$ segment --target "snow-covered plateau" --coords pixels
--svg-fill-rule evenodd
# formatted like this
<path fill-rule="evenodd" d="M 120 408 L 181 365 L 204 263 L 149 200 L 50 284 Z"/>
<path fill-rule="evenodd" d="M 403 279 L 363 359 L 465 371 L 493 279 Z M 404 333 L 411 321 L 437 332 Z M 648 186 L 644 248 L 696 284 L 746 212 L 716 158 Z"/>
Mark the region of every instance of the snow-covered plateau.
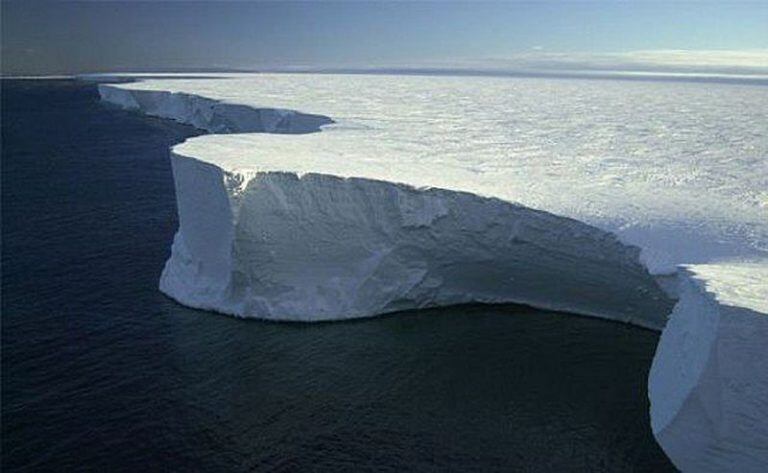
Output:
<path fill-rule="evenodd" d="M 684 471 L 768 471 L 768 274 L 768 88 L 759 85 L 640 81 L 429 76 L 298 74 L 229 74 L 206 77 L 158 77 L 130 83 L 98 85 L 103 101 L 186 123 L 211 132 L 175 146 L 171 152 L 180 224 L 159 288 L 185 305 L 247 317 L 308 321 L 370 316 L 404 309 L 472 302 L 511 302 L 628 322 L 663 331 L 649 378 L 650 417 L 654 435 L 677 467 Z"/>

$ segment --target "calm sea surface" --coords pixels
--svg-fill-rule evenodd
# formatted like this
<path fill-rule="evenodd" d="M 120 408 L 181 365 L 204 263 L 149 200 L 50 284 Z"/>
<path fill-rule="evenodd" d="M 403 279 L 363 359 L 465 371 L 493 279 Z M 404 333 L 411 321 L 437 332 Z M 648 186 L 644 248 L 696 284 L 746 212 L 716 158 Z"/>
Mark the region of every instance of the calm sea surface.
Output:
<path fill-rule="evenodd" d="M 157 284 L 176 227 L 175 204 L 167 147 L 197 132 L 190 128 L 101 106 L 94 86 L 70 81 L 2 81 L 2 470 L 9 471 L 664 471 L 672 468 L 650 434 L 645 381 L 658 337 L 655 333 L 620 324 L 512 306 L 476 306 L 405 313 L 363 321 L 306 325 L 246 321 L 184 308 L 158 293 Z"/>

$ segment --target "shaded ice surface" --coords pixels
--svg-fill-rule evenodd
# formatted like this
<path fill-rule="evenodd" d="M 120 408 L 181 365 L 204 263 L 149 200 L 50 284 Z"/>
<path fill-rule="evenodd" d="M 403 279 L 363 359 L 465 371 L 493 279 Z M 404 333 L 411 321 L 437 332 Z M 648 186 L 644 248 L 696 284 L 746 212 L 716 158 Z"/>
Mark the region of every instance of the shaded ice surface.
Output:
<path fill-rule="evenodd" d="M 300 74 L 252 74 L 202 78 L 160 78 L 125 84 L 99 86 L 103 99 L 123 107 L 188 123 L 216 134 L 193 138 L 173 148 L 172 157 L 181 225 L 160 283 L 162 291 L 188 305 L 244 316 L 306 320 L 368 316 L 408 308 L 468 302 L 514 302 L 631 322 L 651 328 L 664 329 L 648 382 L 653 432 L 676 466 L 685 471 L 764 471 L 768 466 L 768 269 L 768 88 L 754 85 L 499 78 Z M 676 304 L 665 295 L 651 275 L 660 276 Z"/>

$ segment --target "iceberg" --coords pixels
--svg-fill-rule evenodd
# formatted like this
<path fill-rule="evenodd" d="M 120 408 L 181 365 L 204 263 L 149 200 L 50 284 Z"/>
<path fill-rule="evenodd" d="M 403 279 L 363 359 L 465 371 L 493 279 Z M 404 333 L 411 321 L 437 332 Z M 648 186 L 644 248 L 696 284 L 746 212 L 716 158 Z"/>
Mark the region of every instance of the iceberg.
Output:
<path fill-rule="evenodd" d="M 768 466 L 768 371 L 762 366 L 768 352 L 768 228 L 765 178 L 766 159 L 725 155 L 735 144 L 701 135 L 712 150 L 706 160 L 688 157 L 688 135 L 706 127 L 713 98 L 708 90 L 696 90 L 696 116 L 679 131 L 655 123 L 666 105 L 649 93 L 679 94 L 681 85 L 633 84 L 630 95 L 608 83 L 585 103 L 578 97 L 584 90 L 561 86 L 576 95 L 577 107 L 600 107 L 600 100 L 634 100 L 633 134 L 646 137 L 626 150 L 616 150 L 596 126 L 611 126 L 609 120 L 568 125 L 551 117 L 574 116 L 519 97 L 515 108 L 541 119 L 532 125 L 516 117 L 500 124 L 498 98 L 531 84 L 482 78 L 466 89 L 466 78 L 393 78 L 300 74 L 258 74 L 187 80 L 180 78 L 98 86 L 104 102 L 189 124 L 212 133 L 176 145 L 171 153 L 180 225 L 160 281 L 160 290 L 185 305 L 245 317 L 310 321 L 372 316 L 405 309 L 474 302 L 511 302 L 632 323 L 663 332 L 649 377 L 650 418 L 654 435 L 677 467 L 684 471 L 764 471 Z M 748 88 L 736 88 L 727 101 L 743 100 L 743 113 L 759 115 L 761 99 Z M 768 149 L 755 130 L 739 130 L 739 145 L 754 151 Z M 661 147 L 649 130 L 663 130 L 669 141 Z M 668 161 L 663 154 L 680 150 L 680 159 Z M 567 109 L 574 99 L 563 99 L 558 105 Z M 547 93 L 558 88 L 546 82 Z"/>

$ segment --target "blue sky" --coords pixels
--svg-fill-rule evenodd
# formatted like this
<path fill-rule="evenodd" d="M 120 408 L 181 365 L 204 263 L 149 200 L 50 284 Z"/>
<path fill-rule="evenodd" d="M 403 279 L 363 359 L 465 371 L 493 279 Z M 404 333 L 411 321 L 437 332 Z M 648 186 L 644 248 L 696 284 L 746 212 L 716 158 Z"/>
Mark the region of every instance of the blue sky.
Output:
<path fill-rule="evenodd" d="M 320 68 L 355 67 L 411 67 L 464 65 L 501 65 L 507 67 L 654 68 L 659 51 L 663 68 L 704 64 L 708 68 L 734 70 L 768 68 L 768 2 L 620 2 L 616 1 L 503 3 L 279 2 L 44 2 L 24 0 L 2 2 L 2 36 L 3 72 L 7 74 L 42 74 L 120 71 L 206 70 L 224 68 L 254 69 L 293 67 Z M 691 57 L 683 57 L 679 51 L 694 51 Z"/>

